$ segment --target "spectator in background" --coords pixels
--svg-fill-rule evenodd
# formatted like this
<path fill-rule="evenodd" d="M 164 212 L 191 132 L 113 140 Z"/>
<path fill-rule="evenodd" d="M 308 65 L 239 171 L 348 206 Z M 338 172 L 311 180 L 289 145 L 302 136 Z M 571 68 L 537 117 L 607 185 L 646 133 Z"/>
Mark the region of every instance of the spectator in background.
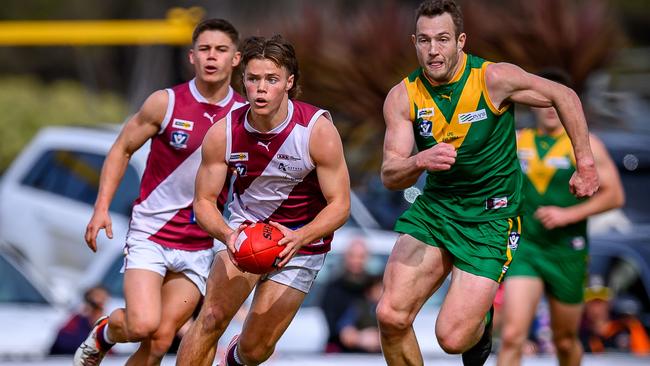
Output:
<path fill-rule="evenodd" d="M 580 330 L 580 339 L 586 352 L 593 353 L 602 353 L 606 351 L 629 352 L 639 356 L 645 356 L 650 355 L 650 339 L 642 323 L 636 316 L 639 309 L 637 301 L 632 299 L 622 299 L 618 302 L 620 306 L 612 306 L 610 289 L 598 283 L 587 288 L 585 292 L 585 309 Z M 614 319 L 609 318 L 612 311 L 619 315 Z"/>
<path fill-rule="evenodd" d="M 382 292 L 383 285 L 381 276 L 372 276 L 368 281 L 366 285 L 363 298 L 352 302 L 337 323 L 337 335 L 340 342 L 346 350 L 350 352 L 377 353 L 381 351 L 381 347 L 379 331 L 377 324 L 376 311 L 377 305 Z"/>
<path fill-rule="evenodd" d="M 72 315 L 59 331 L 55 340 L 50 350 L 50 354 L 54 355 L 67 354 L 74 354 L 78 347 L 84 340 L 92 329 L 96 321 L 103 315 L 105 305 L 110 297 L 108 292 L 103 286 L 94 286 L 85 292 L 83 298 L 83 302 L 80 310 Z"/>
<path fill-rule="evenodd" d="M 363 299 L 364 294 L 364 290 L 370 276 L 366 269 L 366 265 L 368 261 L 368 250 L 363 240 L 359 238 L 352 241 L 344 253 L 342 273 L 328 283 L 323 293 L 321 305 L 327 321 L 329 334 L 328 340 L 326 348 L 326 352 L 330 353 L 351 351 L 341 343 L 337 329 L 337 325 L 346 310 L 354 301 Z"/>

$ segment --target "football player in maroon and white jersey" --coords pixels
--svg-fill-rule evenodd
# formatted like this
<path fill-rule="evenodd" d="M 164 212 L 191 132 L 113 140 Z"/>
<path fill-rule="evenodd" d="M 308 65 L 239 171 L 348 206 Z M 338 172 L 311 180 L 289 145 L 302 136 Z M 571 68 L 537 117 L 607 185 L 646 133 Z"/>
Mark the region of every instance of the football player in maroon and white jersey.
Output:
<path fill-rule="evenodd" d="M 231 341 L 221 365 L 258 365 L 270 357 L 278 340 L 290 324 L 323 264 L 334 231 L 345 222 L 349 214 L 350 198 L 349 177 L 343 153 L 342 142 L 328 112 L 294 99 L 298 91 L 299 70 L 293 47 L 278 35 L 271 38 L 251 37 L 242 44 L 242 63 L 244 67 L 244 85 L 249 104 L 234 111 L 209 131 L 202 147 L 202 161 L 197 174 L 194 206 L 199 224 L 209 233 L 228 246 L 217 253 L 208 281 L 207 295 L 197 320 L 183 338 L 177 357 L 177 365 L 212 365 L 216 352 L 215 346 L 232 318 L 255 286 L 255 294 L 241 333 Z M 285 246 L 277 270 L 262 276 L 240 271 L 229 255 L 234 253 L 236 239 L 246 224 L 260 221 L 269 222 L 285 234 L 278 244 Z M 228 171 L 234 172 L 233 199 L 229 206 L 231 214 L 228 224 L 214 203 L 227 180 Z"/>
<path fill-rule="evenodd" d="M 193 34 L 189 60 L 194 67 L 195 78 L 186 83 L 152 93 L 139 110 L 124 126 L 108 155 L 102 170 L 98 194 L 93 215 L 87 227 L 85 239 L 91 250 L 97 250 L 96 240 L 99 230 L 104 229 L 108 237 L 112 238 L 111 221 L 109 207 L 131 157 L 147 140 L 151 140 L 151 149 L 142 179 L 139 196 L 134 205 L 125 247 L 124 278 L 124 291 L 126 306 L 99 320 L 91 333 L 76 351 L 74 365 L 97 365 L 115 342 L 141 342 L 139 348 L 128 361 L 129 365 L 158 365 L 169 347 L 178 329 L 189 319 L 205 291 L 205 285 L 213 258 L 213 239 L 197 225 L 193 215 L 194 178 L 200 162 L 201 143 L 209 128 L 233 109 L 245 104 L 245 100 L 230 87 L 232 70 L 238 65 L 241 55 L 238 51 L 238 31 L 228 22 L 221 19 L 207 19 L 198 24 Z M 226 201 L 226 193 L 219 197 L 220 208 Z"/>

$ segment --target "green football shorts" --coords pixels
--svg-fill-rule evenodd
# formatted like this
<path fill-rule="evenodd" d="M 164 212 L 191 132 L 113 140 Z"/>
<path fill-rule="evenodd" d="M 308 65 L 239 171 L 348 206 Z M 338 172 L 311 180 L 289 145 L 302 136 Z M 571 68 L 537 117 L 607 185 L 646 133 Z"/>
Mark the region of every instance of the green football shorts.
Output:
<path fill-rule="evenodd" d="M 587 278 L 588 255 L 586 250 L 577 252 L 567 246 L 565 254 L 559 254 L 557 248 L 548 254 L 541 245 L 522 237 L 517 259 L 510 267 L 507 277 L 511 278 L 516 276 L 523 277 L 534 277 L 539 278 L 543 281 L 546 293 L 561 302 L 568 304 L 578 304 L 583 302 L 584 296 L 584 288 Z"/>
<path fill-rule="evenodd" d="M 421 199 L 416 199 L 412 206 L 400 216 L 395 225 L 395 231 L 400 233 L 407 234 L 429 245 L 445 249 L 451 253 L 454 257 L 453 265 L 466 272 L 491 279 L 500 283 L 508 270 L 514 254 L 518 246 L 521 229 L 521 217 L 498 219 L 482 222 L 465 222 L 452 219 L 438 213 L 427 207 L 425 200 Z"/>

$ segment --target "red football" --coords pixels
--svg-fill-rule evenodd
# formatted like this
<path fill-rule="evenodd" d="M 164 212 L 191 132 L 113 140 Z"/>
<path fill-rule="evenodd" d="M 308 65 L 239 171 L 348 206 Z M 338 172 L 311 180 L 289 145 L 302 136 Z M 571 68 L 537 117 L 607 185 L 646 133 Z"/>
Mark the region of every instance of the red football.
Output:
<path fill-rule="evenodd" d="M 236 251 L 234 257 L 239 267 L 244 271 L 257 274 L 264 274 L 275 270 L 279 260 L 277 255 L 286 247 L 278 245 L 278 241 L 284 237 L 281 231 L 268 224 L 259 222 L 252 224 L 244 229 L 240 234 L 235 244 Z"/>

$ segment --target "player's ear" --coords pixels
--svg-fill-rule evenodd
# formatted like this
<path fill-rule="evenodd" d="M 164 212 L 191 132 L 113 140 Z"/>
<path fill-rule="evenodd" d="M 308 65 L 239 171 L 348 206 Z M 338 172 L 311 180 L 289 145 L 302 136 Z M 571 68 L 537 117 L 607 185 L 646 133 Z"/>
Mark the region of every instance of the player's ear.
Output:
<path fill-rule="evenodd" d="M 194 50 L 192 47 L 189 51 L 188 56 L 190 64 L 194 65 L 195 64 L 194 55 Z"/>
<path fill-rule="evenodd" d="M 238 66 L 241 60 L 241 52 L 237 51 L 236 51 L 233 57 L 232 62 L 232 67 L 234 68 Z"/>
<path fill-rule="evenodd" d="M 457 43 L 457 48 L 459 51 L 463 49 L 466 41 L 466 35 L 465 33 L 461 33 L 458 38 Z"/>
<path fill-rule="evenodd" d="M 287 83 L 286 90 L 287 92 L 293 87 L 294 83 L 294 76 L 292 73 L 287 79 Z"/>

